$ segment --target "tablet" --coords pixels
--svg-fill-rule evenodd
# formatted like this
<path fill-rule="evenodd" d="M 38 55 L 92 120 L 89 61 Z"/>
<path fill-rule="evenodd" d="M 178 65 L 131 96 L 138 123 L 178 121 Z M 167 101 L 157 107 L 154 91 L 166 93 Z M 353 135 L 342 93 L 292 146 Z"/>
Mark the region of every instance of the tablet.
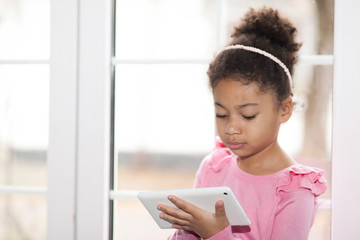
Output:
<path fill-rule="evenodd" d="M 228 217 L 229 223 L 233 226 L 239 226 L 250 225 L 250 221 L 248 217 L 235 196 L 229 187 L 214 187 L 210 188 L 202 188 L 186 189 L 176 190 L 156 191 L 138 192 L 138 198 L 159 226 L 159 227 L 164 229 L 171 228 L 172 224 L 159 217 L 161 211 L 157 209 L 157 205 L 161 203 L 162 204 L 175 207 L 177 207 L 168 200 L 168 195 L 174 195 L 203 209 L 211 213 L 215 213 L 215 203 L 219 200 L 223 200 L 227 217 Z"/>

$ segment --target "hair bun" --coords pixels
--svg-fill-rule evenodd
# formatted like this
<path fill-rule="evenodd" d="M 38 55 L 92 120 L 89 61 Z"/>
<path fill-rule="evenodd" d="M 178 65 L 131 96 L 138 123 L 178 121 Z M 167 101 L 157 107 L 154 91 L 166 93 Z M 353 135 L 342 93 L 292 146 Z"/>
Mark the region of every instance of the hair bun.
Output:
<path fill-rule="evenodd" d="M 288 19 L 280 17 L 278 11 L 271 8 L 264 7 L 257 10 L 255 10 L 252 8 L 247 12 L 242 20 L 240 25 L 236 27 L 234 32 L 231 36 L 233 39 L 232 44 L 241 44 L 246 44 L 237 38 L 242 38 L 242 36 L 246 35 L 254 42 L 267 40 L 273 45 L 277 45 L 282 47 L 286 49 L 291 52 L 296 52 L 300 47 L 302 45 L 295 42 L 296 29 Z"/>

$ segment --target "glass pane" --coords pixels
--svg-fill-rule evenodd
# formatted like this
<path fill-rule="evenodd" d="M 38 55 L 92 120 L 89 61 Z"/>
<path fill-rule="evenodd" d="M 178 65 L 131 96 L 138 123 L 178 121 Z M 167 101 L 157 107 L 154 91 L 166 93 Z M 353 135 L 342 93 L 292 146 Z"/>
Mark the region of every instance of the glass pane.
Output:
<path fill-rule="evenodd" d="M 212 149 L 215 132 L 211 92 L 207 85 L 205 65 L 157 65 L 153 66 L 135 65 L 121 65 L 116 68 L 115 139 L 115 151 L 118 157 L 119 189 L 140 189 L 147 188 L 151 189 L 178 188 L 179 184 L 170 185 L 171 182 L 183 182 L 182 186 L 191 187 L 193 176 L 202 158 Z M 175 170 L 180 176 L 173 175 L 172 180 L 161 179 L 166 176 L 158 173 L 168 171 L 171 176 Z M 132 178 L 135 174 L 141 176 L 130 181 L 126 177 Z M 190 177 L 188 182 L 183 180 L 184 174 Z M 158 176 L 157 181 L 151 176 Z M 150 177 L 151 182 L 145 179 Z"/>
<path fill-rule="evenodd" d="M 122 65 L 117 67 L 116 90 L 116 117 L 118 125 L 116 131 L 119 137 L 118 145 L 120 149 L 128 151 L 142 148 L 147 149 L 152 152 L 158 152 L 177 153 L 186 152 L 201 153 L 208 150 L 213 144 L 212 140 L 207 140 L 207 138 L 213 136 L 213 132 L 207 130 L 213 128 L 214 120 L 208 120 L 214 115 L 212 106 L 206 107 L 212 104 L 211 90 L 207 87 L 206 70 L 206 66 L 196 65 L 157 65 L 153 66 L 135 65 Z M 199 139 L 192 139 L 191 134 L 200 135 Z M 206 126 L 198 126 L 199 122 Z"/>
<path fill-rule="evenodd" d="M 332 0 L 328 1 L 268 1 L 258 0 L 250 1 L 224 0 L 219 6 L 219 1 L 168 1 L 140 0 L 136 1 L 118 0 L 116 12 L 116 57 L 128 59 L 147 58 L 211 58 L 216 50 L 228 42 L 226 38 L 233 30 L 233 25 L 237 23 L 242 15 L 251 7 L 257 8 L 264 5 L 277 8 L 293 21 L 298 29 L 298 38 L 303 44 L 300 54 L 333 54 L 333 10 L 334 4 Z"/>
<path fill-rule="evenodd" d="M 281 126 L 279 137 L 279 142 L 287 152 L 296 158 L 300 162 L 306 165 L 318 167 L 325 170 L 325 175 L 328 181 L 328 190 L 321 196 L 325 198 L 330 198 L 331 194 L 331 146 L 332 106 L 332 74 L 333 70 L 332 66 L 315 66 L 299 64 L 294 77 L 294 89 L 295 99 L 300 98 L 297 105 L 289 121 Z"/>
<path fill-rule="evenodd" d="M 39 240 L 46 239 L 46 197 L 42 196 L 34 196 L 12 195 L 0 195 L 0 239 L 13 240 L 20 239 L 35 240 Z"/>
<path fill-rule="evenodd" d="M 47 65 L 31 66 L 7 65 L 0 65 L 0 157 L 0 185 L 19 185 L 46 186 L 46 153 L 48 141 L 48 137 L 49 77 L 49 68 Z"/>
<path fill-rule="evenodd" d="M 217 5 L 215 0 L 175 0 L 171 1 L 163 0 L 118 0 L 116 3 L 116 57 L 128 59 L 145 58 L 207 58 L 211 57 L 216 48 L 217 25 Z"/>
<path fill-rule="evenodd" d="M 0 16 L 0 49 L 1 55 L 0 59 L 49 59 L 50 39 L 50 0 L 19 0 L 17 1 L 1 1 Z"/>
<path fill-rule="evenodd" d="M 320 202 L 331 198 L 331 166 L 332 106 L 332 74 L 333 70 L 332 66 L 314 66 L 299 64 L 296 69 L 294 80 L 294 94 L 302 99 L 298 104 L 303 104 L 302 110 L 300 109 L 294 111 L 292 116 L 289 121 L 282 126 L 279 136 L 279 144 L 300 163 L 306 165 L 320 168 L 325 170 L 325 176 L 327 180 L 328 189 L 320 198 Z M 320 204 L 309 238 L 309 240 L 315 240 L 319 239 L 326 240 L 330 239 L 331 219 L 331 210 L 329 204 Z"/>
<path fill-rule="evenodd" d="M 308 240 L 330 240 L 331 238 L 331 213 L 330 209 L 318 209 L 315 220 L 310 232 Z"/>
<path fill-rule="evenodd" d="M 171 234 L 174 230 L 168 229 L 160 229 L 156 223 L 151 217 L 143 206 L 139 201 L 131 200 L 115 200 L 115 229 L 117 229 L 114 233 L 114 240 L 139 239 L 152 239 L 156 240 L 161 239 L 167 239 Z M 139 227 L 141 228 L 139 231 Z"/>
<path fill-rule="evenodd" d="M 239 20 L 250 7 L 255 8 L 259 8 L 265 5 L 271 7 L 278 9 L 282 14 L 290 19 L 294 23 L 298 30 L 298 40 L 303 43 L 300 52 L 301 55 L 323 54 L 333 54 L 333 41 L 334 17 L 333 13 L 334 5 L 334 1 L 330 0 L 326 1 L 314 0 L 299 1 L 293 0 L 288 1 L 270 0 L 251 0 L 253 1 L 224 0 L 223 9 L 224 13 L 223 20 L 226 24 L 224 27 L 225 32 L 225 36 L 230 36 L 230 34 L 233 30 L 233 25 L 238 23 Z"/>

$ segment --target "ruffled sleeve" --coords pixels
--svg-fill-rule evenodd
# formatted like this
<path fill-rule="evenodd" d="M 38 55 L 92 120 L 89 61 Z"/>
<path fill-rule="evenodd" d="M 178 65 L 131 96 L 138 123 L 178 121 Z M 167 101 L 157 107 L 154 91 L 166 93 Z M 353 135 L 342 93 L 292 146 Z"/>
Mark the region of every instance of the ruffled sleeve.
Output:
<path fill-rule="evenodd" d="M 212 152 L 204 158 L 197 172 L 194 187 L 196 188 L 203 187 L 207 187 L 210 185 L 208 185 L 214 175 L 220 171 L 224 165 L 228 163 L 231 159 L 231 157 L 233 154 L 221 141 L 219 137 L 217 137 L 215 142 L 215 146 Z"/>
<path fill-rule="evenodd" d="M 277 193 L 282 192 L 280 191 L 289 192 L 295 191 L 300 188 L 309 189 L 313 193 L 316 198 L 327 190 L 326 180 L 323 175 L 324 175 L 324 171 L 320 169 L 306 166 L 298 164 L 289 168 L 284 172 L 284 176 L 279 183 L 277 189 Z"/>
<path fill-rule="evenodd" d="M 211 158 L 209 164 L 212 169 L 216 172 L 218 172 L 222 167 L 222 166 L 230 161 L 233 154 L 230 149 L 225 146 L 222 142 L 219 137 L 216 137 L 215 147 L 212 153 Z"/>
<path fill-rule="evenodd" d="M 318 205 L 317 197 L 326 191 L 327 188 L 323 170 L 318 169 L 297 164 L 281 172 L 282 175 L 276 189 L 276 193 L 279 198 L 272 227 L 270 239 L 282 240 L 286 240 L 290 239 L 295 240 L 303 240 L 308 239 L 308 235 L 315 218 Z"/>

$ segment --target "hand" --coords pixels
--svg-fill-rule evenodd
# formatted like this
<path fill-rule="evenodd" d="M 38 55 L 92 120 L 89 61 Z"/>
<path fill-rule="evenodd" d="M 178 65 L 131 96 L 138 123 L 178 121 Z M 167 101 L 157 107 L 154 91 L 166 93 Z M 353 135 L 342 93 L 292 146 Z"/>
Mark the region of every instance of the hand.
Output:
<path fill-rule="evenodd" d="M 158 205 L 158 209 L 162 212 L 159 217 L 172 223 L 172 227 L 176 229 L 181 229 L 189 231 L 193 231 L 201 237 L 205 239 L 209 238 L 226 228 L 229 224 L 226 214 L 224 204 L 222 200 L 217 201 L 215 205 L 215 213 L 211 213 L 204 210 L 190 203 L 175 196 L 171 195 L 167 197 L 179 209 L 161 204 Z"/>

